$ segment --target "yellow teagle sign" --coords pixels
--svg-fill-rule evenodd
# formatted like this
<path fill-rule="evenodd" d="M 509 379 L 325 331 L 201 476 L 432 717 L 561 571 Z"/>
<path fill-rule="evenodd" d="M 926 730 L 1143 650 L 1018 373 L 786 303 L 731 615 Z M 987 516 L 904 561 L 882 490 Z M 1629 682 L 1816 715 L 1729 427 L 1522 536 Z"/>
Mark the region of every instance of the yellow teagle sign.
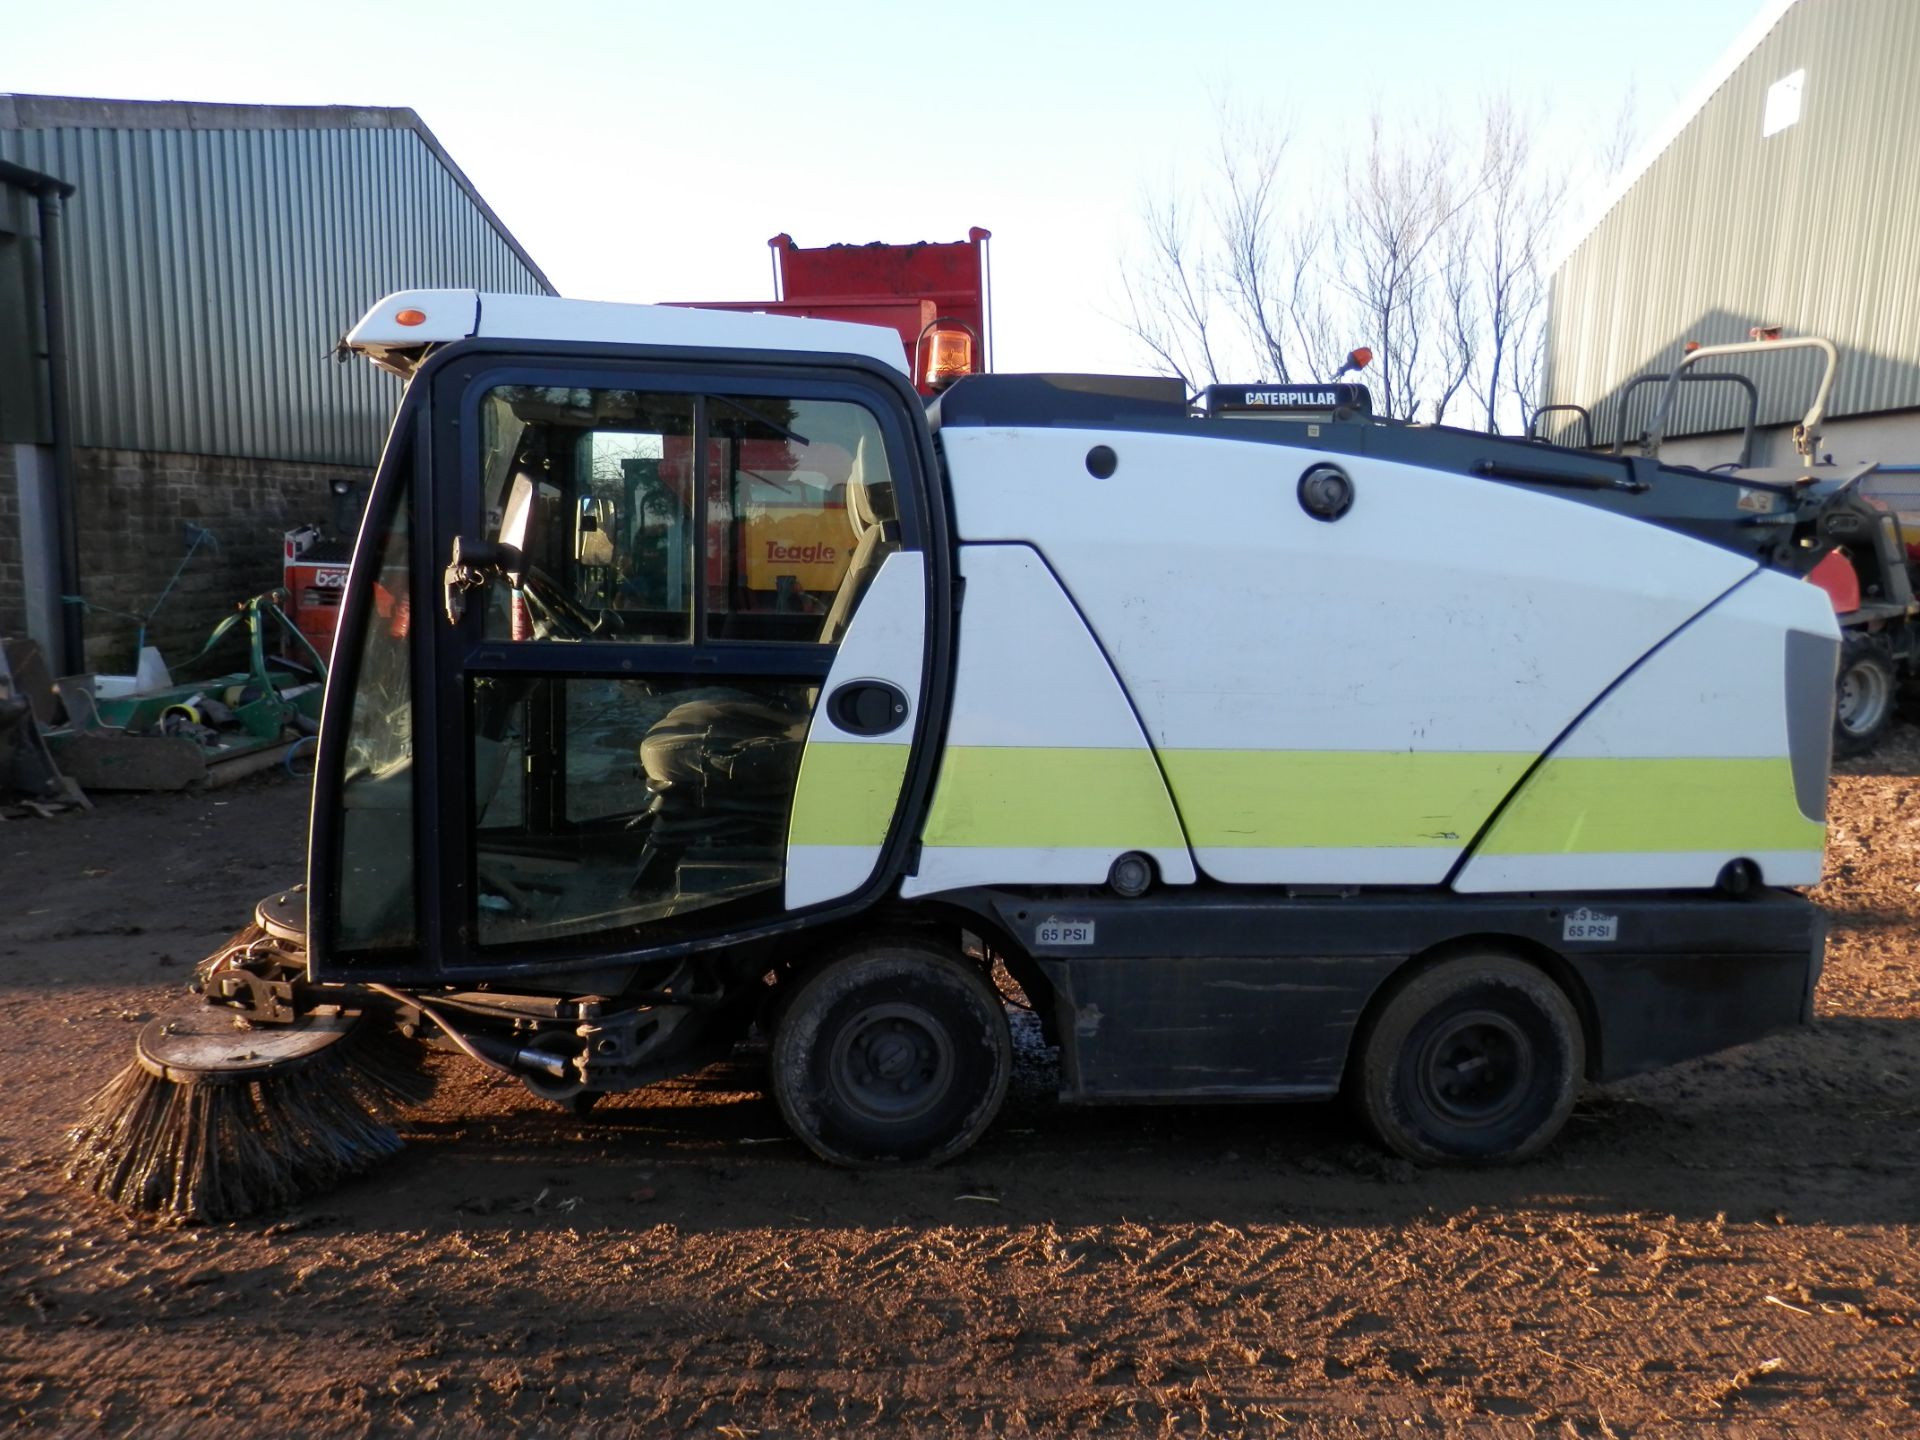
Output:
<path fill-rule="evenodd" d="M 844 576 L 855 542 L 844 510 L 762 508 L 748 515 L 745 530 L 747 588 L 757 591 L 777 590 L 780 576 L 791 576 L 798 589 L 817 592 L 834 592 Z"/>

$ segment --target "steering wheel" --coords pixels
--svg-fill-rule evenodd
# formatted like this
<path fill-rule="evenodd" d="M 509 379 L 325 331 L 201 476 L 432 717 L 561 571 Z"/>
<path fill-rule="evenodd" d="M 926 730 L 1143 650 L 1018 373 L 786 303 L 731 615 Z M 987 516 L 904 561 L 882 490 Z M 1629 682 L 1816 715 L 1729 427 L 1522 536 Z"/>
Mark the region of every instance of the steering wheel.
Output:
<path fill-rule="evenodd" d="M 597 617 L 575 602 L 543 572 L 529 569 L 522 578 L 519 591 L 540 624 L 565 639 L 589 640 L 623 632 L 625 627 L 616 611 L 601 610 Z"/>

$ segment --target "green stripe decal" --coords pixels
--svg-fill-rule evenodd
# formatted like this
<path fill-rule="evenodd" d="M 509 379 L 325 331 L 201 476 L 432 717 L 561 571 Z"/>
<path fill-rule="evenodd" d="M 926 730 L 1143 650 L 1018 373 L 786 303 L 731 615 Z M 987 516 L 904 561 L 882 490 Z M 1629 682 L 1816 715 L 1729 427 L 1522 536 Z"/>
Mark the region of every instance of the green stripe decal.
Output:
<path fill-rule="evenodd" d="M 992 848 L 1054 848 L 1185 849 L 1185 840 L 1151 751 L 1139 749 L 953 746 L 944 755 L 922 840 L 929 846 Z"/>
<path fill-rule="evenodd" d="M 787 836 L 790 845 L 881 846 L 899 803 L 909 752 L 908 745 L 888 743 L 811 743 L 804 746 Z"/>
<path fill-rule="evenodd" d="M 953 746 L 944 754 L 923 834 L 924 844 L 945 847 L 1171 849 L 1244 849 L 1463 848 L 1532 763 L 1533 756 L 1509 752 L 1383 752 L 1168 750 L 1160 754 L 1178 814 L 1151 753 L 1143 749 Z M 1773 758 L 1570 758 L 1545 761 L 1508 805 L 1476 853 L 1492 855 L 1820 850 L 1826 830 L 1799 812 L 1788 758 Z M 905 744 L 811 743 L 803 754 L 788 837 L 794 845 L 880 845 L 896 810 L 909 754 Z"/>
<path fill-rule="evenodd" d="M 1532 755 L 1501 752 L 1167 750 L 1160 756 L 1193 845 L 1201 848 L 1459 848 L 1468 842 L 1532 761 Z"/>
<path fill-rule="evenodd" d="M 1477 853 L 1492 855 L 1607 853 L 1817 851 L 1824 845 L 1825 825 L 1800 813 L 1789 758 L 1563 758 L 1546 761 L 1502 815 Z"/>

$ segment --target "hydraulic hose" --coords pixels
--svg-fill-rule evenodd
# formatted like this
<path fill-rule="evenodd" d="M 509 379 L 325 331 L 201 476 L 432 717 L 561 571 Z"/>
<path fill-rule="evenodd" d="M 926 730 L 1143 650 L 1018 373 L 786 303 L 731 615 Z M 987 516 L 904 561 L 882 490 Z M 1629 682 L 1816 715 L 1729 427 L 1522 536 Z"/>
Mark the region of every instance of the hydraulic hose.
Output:
<path fill-rule="evenodd" d="M 367 989 L 402 1004 L 416 1009 L 440 1029 L 459 1050 L 478 1063 L 517 1080 L 521 1079 L 525 1070 L 535 1070 L 559 1079 L 568 1079 L 568 1058 L 535 1049 L 516 1047 L 499 1042 L 477 1040 L 462 1033 L 443 1015 L 427 1002 L 380 984 L 368 984 Z M 497 1046 L 499 1054 L 489 1055 L 486 1050 Z"/>

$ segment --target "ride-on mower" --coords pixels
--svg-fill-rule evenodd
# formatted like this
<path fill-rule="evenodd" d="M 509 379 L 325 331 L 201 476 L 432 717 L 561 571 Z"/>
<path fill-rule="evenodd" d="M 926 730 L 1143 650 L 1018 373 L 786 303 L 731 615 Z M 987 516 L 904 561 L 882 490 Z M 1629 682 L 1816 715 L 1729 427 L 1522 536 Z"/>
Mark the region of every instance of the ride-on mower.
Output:
<path fill-rule="evenodd" d="M 1806 887 L 1820 878 L 1837 633 L 1831 606 L 1701 473 L 1516 441 L 1371 423 L 1348 385 L 1263 417 L 1193 414 L 1177 381 L 975 375 L 922 404 L 891 331 L 782 317 L 421 290 L 381 301 L 346 343 L 409 381 L 378 472 L 347 583 L 318 748 L 306 886 L 262 901 L 251 924 L 201 968 L 193 1004 L 146 1027 L 133 1062 L 76 1131 L 75 1175 L 114 1200 L 198 1217 L 232 1216 L 300 1197 L 392 1150 L 425 1035 L 568 1109 L 701 1065 L 761 1029 L 770 1091 L 797 1137 L 827 1161 L 869 1167 L 950 1159 L 992 1124 L 1011 1068 L 1002 972 L 1025 990 L 1058 1054 L 1067 1102 L 1349 1097 L 1380 1142 L 1425 1164 L 1524 1158 L 1555 1136 L 1580 1087 L 1808 1021 L 1822 947 Z"/>

